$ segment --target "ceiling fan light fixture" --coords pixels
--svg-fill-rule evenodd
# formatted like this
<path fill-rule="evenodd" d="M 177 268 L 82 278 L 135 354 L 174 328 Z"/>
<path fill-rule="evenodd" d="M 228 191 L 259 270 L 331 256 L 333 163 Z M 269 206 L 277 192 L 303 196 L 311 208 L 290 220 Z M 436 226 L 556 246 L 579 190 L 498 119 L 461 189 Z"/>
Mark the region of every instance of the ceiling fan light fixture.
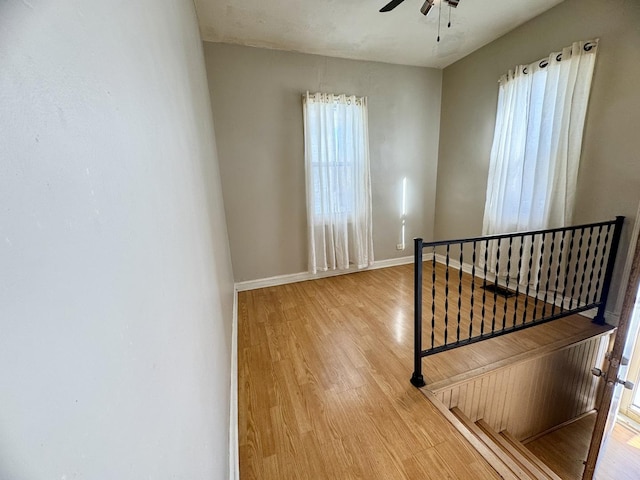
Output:
<path fill-rule="evenodd" d="M 420 10 L 423 15 L 427 16 L 432 9 L 434 5 L 435 0 L 426 0 L 422 6 Z"/>

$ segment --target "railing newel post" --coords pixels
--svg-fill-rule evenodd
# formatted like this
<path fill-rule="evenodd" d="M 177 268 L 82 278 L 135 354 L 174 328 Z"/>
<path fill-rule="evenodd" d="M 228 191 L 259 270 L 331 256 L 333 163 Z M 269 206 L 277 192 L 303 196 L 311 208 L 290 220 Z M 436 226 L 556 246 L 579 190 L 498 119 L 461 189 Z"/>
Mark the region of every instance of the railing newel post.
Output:
<path fill-rule="evenodd" d="M 410 381 L 415 387 L 420 388 L 426 385 L 422 372 L 422 284 L 423 242 L 423 238 L 414 238 L 414 371 Z"/>
<path fill-rule="evenodd" d="M 605 324 L 605 317 L 604 319 L 606 305 L 608 298 L 616 258 L 623 225 L 625 217 L 623 216 L 616 216 L 614 231 L 611 243 L 611 247 L 609 253 L 605 275 L 603 281 L 603 285 L 598 310 L 596 315 L 593 321 L 598 324 Z"/>

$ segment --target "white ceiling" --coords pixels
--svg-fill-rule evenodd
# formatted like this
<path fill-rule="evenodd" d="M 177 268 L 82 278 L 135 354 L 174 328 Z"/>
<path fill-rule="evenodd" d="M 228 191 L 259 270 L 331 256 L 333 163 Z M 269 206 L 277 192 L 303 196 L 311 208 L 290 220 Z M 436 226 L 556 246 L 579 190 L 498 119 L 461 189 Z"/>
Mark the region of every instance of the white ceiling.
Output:
<path fill-rule="evenodd" d="M 561 0 L 461 0 L 457 9 L 451 9 L 452 27 L 447 29 L 449 7 L 442 9 L 441 42 L 436 42 L 440 0 L 436 0 L 436 6 L 426 18 L 419 11 L 424 0 L 406 0 L 392 12 L 382 13 L 377 12 L 389 0 L 195 0 L 203 40 L 231 43 L 339 57 L 409 65 L 443 68 L 561 2 Z"/>

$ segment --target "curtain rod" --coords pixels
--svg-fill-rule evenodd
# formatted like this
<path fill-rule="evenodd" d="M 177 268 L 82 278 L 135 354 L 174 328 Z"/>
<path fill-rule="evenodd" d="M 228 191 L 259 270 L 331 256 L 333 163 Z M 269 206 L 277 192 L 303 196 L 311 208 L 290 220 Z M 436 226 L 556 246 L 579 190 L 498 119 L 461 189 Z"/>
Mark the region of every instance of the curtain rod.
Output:
<path fill-rule="evenodd" d="M 332 99 L 335 102 L 339 102 L 339 97 L 343 96 L 348 99 L 355 98 L 356 102 L 360 101 L 361 102 L 366 102 L 367 98 L 366 96 L 362 96 L 343 94 L 335 94 L 318 92 L 314 93 L 307 92 L 302 94 L 302 98 L 305 99 L 311 98 L 318 94 L 325 98 L 330 95 L 337 98 Z"/>
<path fill-rule="evenodd" d="M 356 95 L 348 95 L 345 93 L 323 93 L 321 92 L 311 93 L 307 92 L 302 94 L 302 100 L 314 100 L 315 95 L 322 95 L 322 103 L 330 103 L 327 101 L 330 95 L 334 97 L 332 100 L 333 103 L 340 103 L 340 97 L 345 97 L 347 105 L 351 105 L 351 98 L 355 99 L 355 105 L 366 105 L 367 101 L 367 97 L 359 97 Z"/>
<path fill-rule="evenodd" d="M 588 52 L 592 50 L 597 45 L 598 41 L 596 40 L 595 42 L 589 41 L 584 44 L 583 50 Z M 540 68 L 546 68 L 549 63 L 547 58 L 540 60 L 538 64 Z M 556 57 L 556 61 L 560 62 L 562 59 L 562 51 Z M 529 73 L 527 67 L 523 67 L 523 73 L 525 74 Z"/>

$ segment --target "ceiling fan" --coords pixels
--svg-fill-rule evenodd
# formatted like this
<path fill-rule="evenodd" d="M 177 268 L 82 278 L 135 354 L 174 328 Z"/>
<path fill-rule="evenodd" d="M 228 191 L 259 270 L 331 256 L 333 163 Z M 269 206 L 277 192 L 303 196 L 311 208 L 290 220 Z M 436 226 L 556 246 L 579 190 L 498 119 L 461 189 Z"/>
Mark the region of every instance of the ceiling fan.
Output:
<path fill-rule="evenodd" d="M 437 42 L 440 42 L 440 21 L 442 12 L 442 8 L 445 3 L 449 6 L 449 19 L 447 25 L 448 29 L 452 26 L 451 19 L 451 8 L 456 8 L 461 0 L 440 0 L 440 5 L 438 21 L 438 27 Z M 423 15 L 427 16 L 434 6 L 436 0 L 425 0 L 420 10 Z M 405 0 L 391 0 L 390 2 L 380 9 L 380 12 L 388 12 L 396 8 L 400 4 Z"/>
<path fill-rule="evenodd" d="M 390 2 L 380 9 L 380 12 L 388 12 L 396 8 L 400 4 L 405 0 L 391 0 Z M 425 1 L 420 10 L 422 14 L 426 16 L 430 12 L 434 5 L 435 0 L 425 0 Z M 446 2 L 450 7 L 457 8 L 460 0 L 442 0 L 442 2 Z"/>

